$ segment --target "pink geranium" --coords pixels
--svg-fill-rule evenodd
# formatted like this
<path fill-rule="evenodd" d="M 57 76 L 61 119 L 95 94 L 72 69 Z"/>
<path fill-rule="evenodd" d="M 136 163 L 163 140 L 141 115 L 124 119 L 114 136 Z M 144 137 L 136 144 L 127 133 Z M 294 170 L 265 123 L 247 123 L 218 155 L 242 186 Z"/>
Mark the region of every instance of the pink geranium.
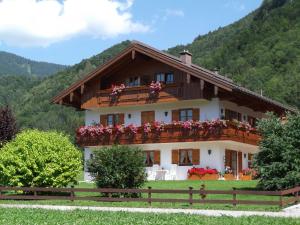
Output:
<path fill-rule="evenodd" d="M 163 131 L 164 129 L 165 124 L 166 123 L 162 122 L 155 121 L 154 124 L 155 131 L 159 133 Z"/>
<path fill-rule="evenodd" d="M 149 134 L 151 131 L 151 124 L 148 122 L 149 123 L 145 123 L 143 127 L 143 130 L 145 134 Z"/>
<path fill-rule="evenodd" d="M 131 124 L 127 126 L 127 129 L 131 135 L 136 135 L 138 130 L 138 128 L 133 124 Z"/>
<path fill-rule="evenodd" d="M 110 95 L 112 96 L 116 96 L 122 93 L 122 92 L 125 88 L 125 85 L 123 84 L 119 85 L 121 86 L 113 85 L 112 86 L 112 91 Z"/>
<path fill-rule="evenodd" d="M 150 94 L 156 94 L 160 92 L 162 88 L 162 86 L 160 82 L 158 81 L 154 82 L 153 80 L 150 85 Z"/>

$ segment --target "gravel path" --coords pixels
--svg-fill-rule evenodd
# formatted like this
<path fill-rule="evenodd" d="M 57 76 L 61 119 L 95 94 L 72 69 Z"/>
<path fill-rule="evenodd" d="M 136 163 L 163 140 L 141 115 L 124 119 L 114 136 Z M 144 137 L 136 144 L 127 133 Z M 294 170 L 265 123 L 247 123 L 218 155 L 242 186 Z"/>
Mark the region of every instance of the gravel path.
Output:
<path fill-rule="evenodd" d="M 116 212 L 120 211 L 127 212 L 153 213 L 179 213 L 199 215 L 210 216 L 230 216 L 234 217 L 249 216 L 258 216 L 281 217 L 287 217 L 300 218 L 300 205 L 293 206 L 285 209 L 283 211 L 277 212 L 250 211 L 240 211 L 218 210 L 210 210 L 188 209 L 177 209 L 155 208 L 133 208 L 111 207 L 101 207 L 79 206 L 69 206 L 47 205 L 35 205 L 13 204 L 0 204 L 0 208 L 29 208 L 36 209 L 59 210 L 65 211 L 78 210 L 84 210 L 103 211 L 107 211 Z"/>

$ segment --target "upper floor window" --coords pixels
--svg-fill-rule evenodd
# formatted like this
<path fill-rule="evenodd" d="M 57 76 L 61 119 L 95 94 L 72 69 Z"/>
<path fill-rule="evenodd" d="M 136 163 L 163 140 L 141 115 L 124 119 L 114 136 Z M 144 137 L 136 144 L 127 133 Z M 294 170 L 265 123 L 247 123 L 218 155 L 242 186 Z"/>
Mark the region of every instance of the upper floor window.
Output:
<path fill-rule="evenodd" d="M 168 84 L 174 83 L 174 77 L 173 73 L 157 73 L 156 76 L 156 81 L 157 81 Z"/>
<path fill-rule="evenodd" d="M 234 120 L 236 120 L 241 121 L 242 117 L 241 119 L 241 113 L 238 113 L 238 112 L 227 109 L 225 109 L 225 120 L 231 120 L 229 121 Z"/>
<path fill-rule="evenodd" d="M 166 84 L 170 84 L 174 83 L 174 77 L 173 73 L 167 73 L 166 76 L 166 81 L 165 79 Z"/>
<path fill-rule="evenodd" d="M 130 77 L 127 81 L 127 86 L 131 87 L 140 86 L 140 77 L 138 76 L 134 76 L 136 77 Z"/>
<path fill-rule="evenodd" d="M 192 120 L 193 118 L 193 110 L 191 109 L 182 109 L 184 110 L 180 110 L 179 113 L 179 120 L 181 121 L 185 121 Z"/>
<path fill-rule="evenodd" d="M 159 73 L 157 74 L 156 75 L 156 81 L 161 82 L 163 82 L 164 84 L 165 80 L 165 74 L 163 73 Z"/>

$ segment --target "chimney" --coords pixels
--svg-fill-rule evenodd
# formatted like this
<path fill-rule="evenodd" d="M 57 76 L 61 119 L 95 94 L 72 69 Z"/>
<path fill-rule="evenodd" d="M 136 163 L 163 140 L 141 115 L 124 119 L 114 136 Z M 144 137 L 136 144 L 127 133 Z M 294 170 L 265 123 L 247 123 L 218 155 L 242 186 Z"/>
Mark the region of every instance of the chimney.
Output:
<path fill-rule="evenodd" d="M 180 53 L 180 58 L 182 62 L 188 65 L 191 65 L 192 61 L 192 54 L 187 50 L 182 50 L 184 51 Z"/>

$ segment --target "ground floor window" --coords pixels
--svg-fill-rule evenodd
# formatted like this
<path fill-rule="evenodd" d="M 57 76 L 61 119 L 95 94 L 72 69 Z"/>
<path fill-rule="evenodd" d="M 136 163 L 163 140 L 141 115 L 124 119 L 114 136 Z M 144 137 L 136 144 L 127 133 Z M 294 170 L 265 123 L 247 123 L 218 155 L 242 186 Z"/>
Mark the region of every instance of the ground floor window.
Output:
<path fill-rule="evenodd" d="M 193 150 L 191 149 L 180 149 L 179 152 L 179 165 L 184 166 L 189 166 L 193 164 L 193 158 L 192 160 L 193 154 Z"/>
<path fill-rule="evenodd" d="M 144 151 L 144 163 L 146 167 L 152 167 L 154 163 L 154 151 Z"/>
<path fill-rule="evenodd" d="M 248 168 L 252 168 L 253 154 L 249 153 L 248 154 Z"/>

